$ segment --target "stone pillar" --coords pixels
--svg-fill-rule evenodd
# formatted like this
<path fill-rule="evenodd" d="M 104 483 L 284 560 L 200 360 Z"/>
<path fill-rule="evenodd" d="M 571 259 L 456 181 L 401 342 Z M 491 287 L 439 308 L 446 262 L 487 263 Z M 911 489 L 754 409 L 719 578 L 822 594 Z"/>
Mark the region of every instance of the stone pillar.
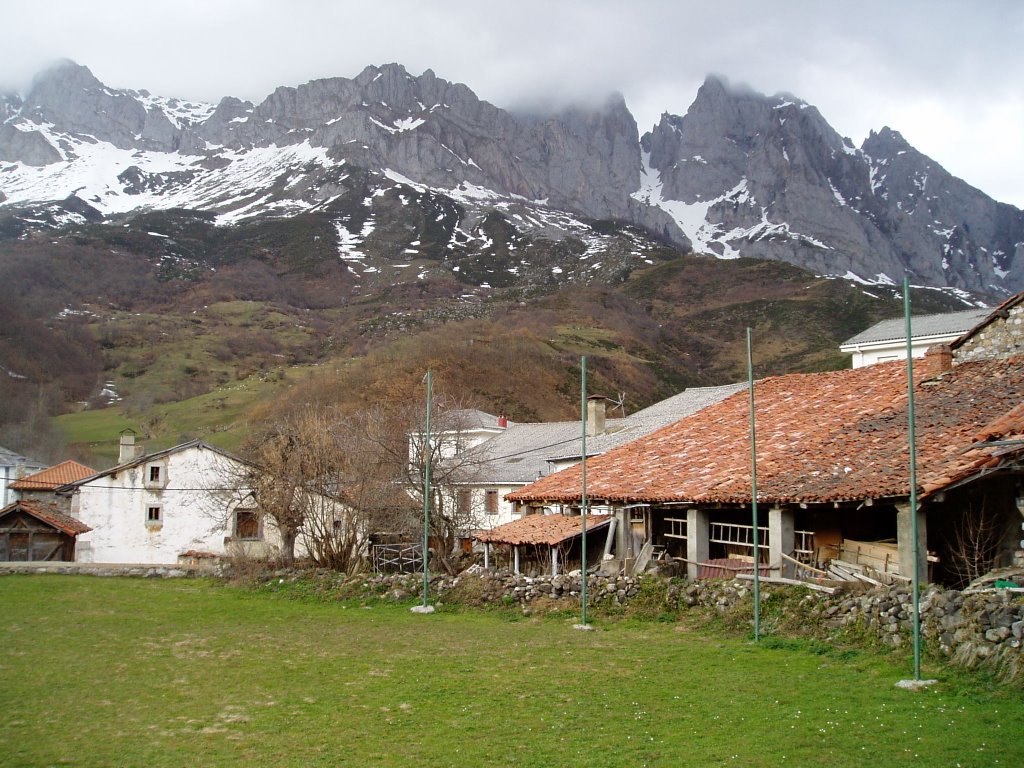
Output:
<path fill-rule="evenodd" d="M 783 560 L 782 554 L 792 555 L 795 548 L 795 532 L 794 513 L 792 509 L 775 506 L 769 509 L 768 532 L 768 542 L 769 562 L 772 567 L 772 576 L 793 577 L 793 569 L 792 564 Z"/>
<path fill-rule="evenodd" d="M 513 547 L 514 555 L 514 574 L 519 576 L 520 572 L 520 553 L 518 545 Z"/>
<path fill-rule="evenodd" d="M 490 566 L 489 562 L 490 550 L 490 546 L 489 542 L 484 542 L 484 568 L 488 570 Z"/>
<path fill-rule="evenodd" d="M 688 578 L 692 580 L 698 577 L 699 570 L 699 563 L 709 559 L 710 516 L 707 511 L 696 508 L 689 508 L 687 512 L 687 569 Z"/>
<path fill-rule="evenodd" d="M 551 565 L 552 569 L 551 573 L 552 577 L 556 577 L 559 575 L 558 572 L 559 565 L 558 550 L 554 545 L 551 549 Z"/>
<path fill-rule="evenodd" d="M 913 519 L 909 503 L 896 504 L 897 512 L 897 538 L 900 574 L 909 578 L 913 577 L 915 563 L 914 558 L 914 546 L 912 534 Z M 920 505 L 917 511 L 917 523 L 919 543 L 919 553 L 917 564 L 919 584 L 923 586 L 927 581 L 927 539 L 926 516 Z"/>

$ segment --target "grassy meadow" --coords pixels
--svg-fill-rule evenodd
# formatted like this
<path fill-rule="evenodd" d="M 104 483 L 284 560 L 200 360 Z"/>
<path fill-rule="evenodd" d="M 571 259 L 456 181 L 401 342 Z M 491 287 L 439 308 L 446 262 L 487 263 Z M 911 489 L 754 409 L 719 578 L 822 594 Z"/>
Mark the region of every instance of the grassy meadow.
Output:
<path fill-rule="evenodd" d="M 572 629 L 577 616 L 525 617 L 514 611 L 472 611 L 443 607 L 434 615 L 411 614 L 408 605 L 288 599 L 272 590 L 255 591 L 203 581 L 0 575 L 0 765 L 6 766 L 654 766 L 1018 766 L 1024 763 L 1024 693 L 946 670 L 926 669 L 941 682 L 920 693 L 894 687 L 909 672 L 907 659 L 793 643 L 722 638 L 708 628 L 677 623 L 597 620 L 591 633 Z"/>

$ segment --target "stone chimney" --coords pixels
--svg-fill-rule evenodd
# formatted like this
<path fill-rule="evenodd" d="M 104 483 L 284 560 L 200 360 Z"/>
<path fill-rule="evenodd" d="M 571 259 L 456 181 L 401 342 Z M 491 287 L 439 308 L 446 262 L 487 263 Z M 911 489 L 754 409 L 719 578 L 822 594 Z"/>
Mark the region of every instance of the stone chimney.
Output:
<path fill-rule="evenodd" d="M 141 452 L 141 446 L 135 444 L 136 433 L 130 429 L 126 429 L 120 433 L 119 453 L 118 464 L 123 464 L 136 458 Z"/>
<path fill-rule="evenodd" d="M 497 423 L 498 427 L 503 429 L 508 427 L 508 421 L 507 417 L 503 415 L 499 415 L 497 419 Z"/>
<path fill-rule="evenodd" d="M 943 344 L 937 344 L 927 349 L 924 356 L 923 375 L 931 377 L 937 376 L 944 372 L 951 371 L 953 364 L 953 358 L 950 346 Z"/>
<path fill-rule="evenodd" d="M 603 396 L 589 396 L 587 400 L 587 408 L 586 433 L 589 438 L 604 433 L 606 426 L 606 398 Z"/>

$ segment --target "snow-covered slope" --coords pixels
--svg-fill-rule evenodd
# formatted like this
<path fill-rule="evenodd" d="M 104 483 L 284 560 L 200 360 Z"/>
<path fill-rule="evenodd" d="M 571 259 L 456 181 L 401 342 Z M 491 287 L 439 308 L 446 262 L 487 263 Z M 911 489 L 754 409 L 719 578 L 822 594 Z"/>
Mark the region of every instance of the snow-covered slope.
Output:
<path fill-rule="evenodd" d="M 334 78 L 277 90 L 257 106 L 228 97 L 214 106 L 105 87 L 84 67 L 66 62 L 39 77 L 26 97 L 10 95 L 0 100 L 0 206 L 51 227 L 98 215 L 116 220 L 148 210 L 191 209 L 213 213 L 218 224 L 312 213 L 330 217 L 340 256 L 356 268 L 374 237 L 373 218 L 353 212 L 350 198 L 372 177 L 369 199 L 403 187 L 453 208 L 458 225 L 448 230 L 449 245 L 496 212 L 519 238 L 586 241 L 584 253 L 601 252 L 591 220 L 634 223 L 664 242 L 725 258 L 744 256 L 784 260 L 826 275 L 897 284 L 908 271 L 914 283 L 1004 294 L 1024 289 L 1024 213 L 998 203 L 951 176 L 888 129 L 872 135 L 860 150 L 837 134 L 814 108 L 790 96 L 767 97 L 708 78 L 686 116 L 667 115 L 642 140 L 620 96 L 594 109 L 569 109 L 552 116 L 516 116 L 478 99 L 466 86 L 445 81 L 428 71 L 416 78 L 397 65 L 369 67 L 354 79 Z M 413 238 L 403 248 L 416 256 Z"/>
<path fill-rule="evenodd" d="M 900 283 L 906 271 L 915 284 L 956 287 L 1001 295 L 1024 289 L 1024 212 L 993 200 L 954 177 L 887 128 L 871 135 L 860 150 L 833 130 L 815 108 L 787 95 L 768 97 L 708 77 L 686 116 L 664 115 L 654 130 L 643 137 L 644 182 L 633 197 L 667 212 L 698 250 L 728 258 L 740 255 L 789 261 L 821 274 L 848 275 L 870 282 Z"/>

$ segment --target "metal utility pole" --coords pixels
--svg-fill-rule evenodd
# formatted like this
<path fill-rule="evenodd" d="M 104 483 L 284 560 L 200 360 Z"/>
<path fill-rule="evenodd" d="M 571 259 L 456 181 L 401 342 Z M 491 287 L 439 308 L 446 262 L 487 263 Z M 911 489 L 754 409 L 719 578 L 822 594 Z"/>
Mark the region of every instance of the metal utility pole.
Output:
<path fill-rule="evenodd" d="M 758 522 L 756 440 L 754 386 L 751 345 L 751 330 L 748 326 L 746 330 L 748 372 L 749 406 L 750 434 L 751 447 L 752 499 L 753 548 L 754 562 L 753 580 L 754 586 L 754 638 L 757 643 L 760 638 L 760 594 L 759 561 L 760 553 L 759 540 L 760 536 Z"/>
<path fill-rule="evenodd" d="M 581 627 L 587 627 L 587 491 L 586 466 L 587 408 L 586 357 L 582 355 L 581 360 L 581 468 L 582 487 L 581 498 L 582 528 L 581 545 L 581 557 L 582 587 L 581 592 L 582 606 Z"/>
<path fill-rule="evenodd" d="M 913 542 L 913 558 L 912 587 L 914 667 L 914 680 L 921 680 L 920 611 L 919 603 L 920 595 L 920 546 L 918 526 L 915 411 L 912 353 L 912 340 L 909 281 L 905 275 L 903 286 L 906 341 L 908 396 L 908 423 L 911 532 Z"/>
<path fill-rule="evenodd" d="M 422 448 L 424 463 L 424 488 L 423 495 L 424 499 L 422 549 L 423 583 L 422 605 L 413 607 L 413 612 L 426 613 L 432 613 L 434 609 L 429 604 L 429 581 L 428 570 L 429 524 L 431 489 L 430 482 L 432 441 L 430 420 L 432 401 L 432 372 L 428 370 L 425 377 L 427 386 L 425 432 Z"/>

